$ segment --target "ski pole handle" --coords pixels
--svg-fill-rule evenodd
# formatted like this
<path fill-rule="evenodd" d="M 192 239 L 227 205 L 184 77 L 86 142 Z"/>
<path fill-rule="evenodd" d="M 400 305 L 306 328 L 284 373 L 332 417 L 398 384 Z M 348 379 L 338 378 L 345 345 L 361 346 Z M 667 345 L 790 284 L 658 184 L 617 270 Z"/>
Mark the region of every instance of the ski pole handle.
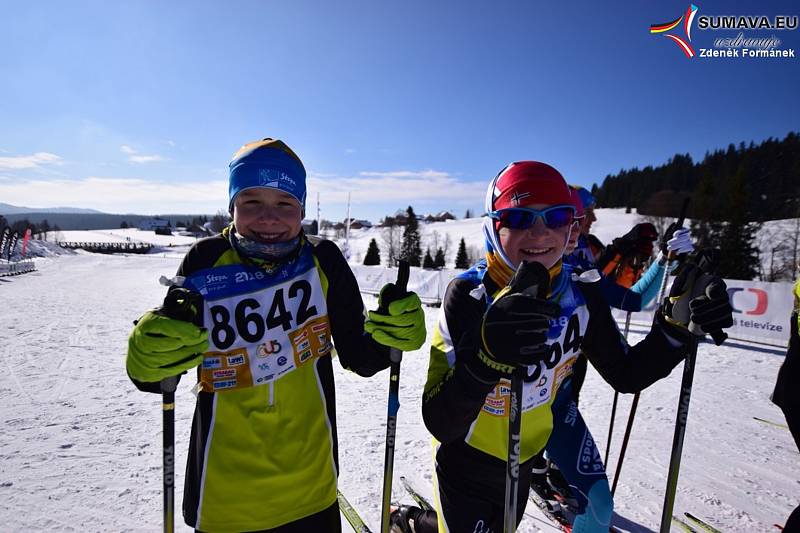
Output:
<path fill-rule="evenodd" d="M 390 360 L 390 377 L 387 413 L 387 428 L 385 449 L 384 478 L 382 498 L 381 533 L 388 533 L 390 529 L 390 505 L 392 485 L 394 455 L 395 447 L 397 414 L 399 410 L 399 389 L 400 365 L 402 358 L 402 351 L 396 348 L 390 348 L 389 354 Z M 390 301 L 405 294 L 410 273 L 409 261 L 401 260 L 398 266 L 398 276 L 392 294 L 388 295 Z M 388 313 L 388 304 L 383 300 L 378 312 Z"/>
<path fill-rule="evenodd" d="M 393 294 L 391 295 L 392 299 L 402 297 L 407 291 L 407 286 L 410 274 L 410 266 L 407 260 L 399 260 L 397 279 L 394 288 Z M 390 361 L 393 363 L 400 363 L 402 356 L 402 352 L 396 348 L 390 348 Z M 388 303 L 383 302 L 378 311 L 388 315 Z"/>

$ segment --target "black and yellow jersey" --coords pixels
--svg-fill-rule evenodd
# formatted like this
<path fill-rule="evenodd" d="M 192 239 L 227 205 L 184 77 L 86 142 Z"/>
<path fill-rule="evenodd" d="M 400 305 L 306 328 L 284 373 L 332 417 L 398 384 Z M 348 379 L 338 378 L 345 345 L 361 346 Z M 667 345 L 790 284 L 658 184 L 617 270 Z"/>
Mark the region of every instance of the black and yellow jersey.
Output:
<path fill-rule="evenodd" d="M 482 262 L 452 281 L 447 289 L 432 342 L 428 374 L 422 408 L 425 424 L 437 442 L 437 473 L 453 472 L 460 481 L 466 478 L 456 472 L 473 472 L 471 479 L 483 479 L 471 489 L 483 491 L 502 486 L 508 449 L 509 382 L 505 379 L 489 379 L 477 369 L 482 317 L 493 297 L 500 289 L 486 273 L 486 263 Z M 620 392 L 637 392 L 669 374 L 688 352 L 679 332 L 656 325 L 641 342 L 632 347 L 627 344 L 614 321 L 599 284 L 580 281 L 569 266 L 565 266 L 551 281 L 550 300 L 559 303 L 562 315 L 552 323 L 548 354 L 536 368 L 530 368 L 523 385 L 522 402 L 520 461 L 524 463 L 544 448 L 554 424 L 551 407 L 556 395 L 567 389 L 561 386 L 571 377 L 573 364 L 579 353 L 584 353 L 607 382 Z"/>
<path fill-rule="evenodd" d="M 388 350 L 364 332 L 364 310 L 357 283 L 338 247 L 330 241 L 302 239 L 300 249 L 286 261 L 266 268 L 241 257 L 223 234 L 198 241 L 186 255 L 178 271 L 186 285 L 204 296 L 204 325 L 209 331 L 209 349 L 197 374 L 199 389 L 192 428 L 182 510 L 187 524 L 203 532 L 250 531 L 274 528 L 326 509 L 336 501 L 338 459 L 332 355 L 335 350 L 343 367 L 367 377 L 389 366 Z M 157 393 L 157 385 L 136 383 L 139 388 Z"/>

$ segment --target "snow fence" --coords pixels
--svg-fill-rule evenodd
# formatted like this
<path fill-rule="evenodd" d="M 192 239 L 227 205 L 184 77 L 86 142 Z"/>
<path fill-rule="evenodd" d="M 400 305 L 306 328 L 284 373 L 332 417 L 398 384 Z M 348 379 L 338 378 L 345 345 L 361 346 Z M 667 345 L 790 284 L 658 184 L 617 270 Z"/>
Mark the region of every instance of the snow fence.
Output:
<path fill-rule="evenodd" d="M 11 276 L 22 274 L 35 271 L 35 265 L 33 261 L 29 259 L 25 259 L 17 261 L 4 261 L 0 260 L 0 277 Z"/>
<path fill-rule="evenodd" d="M 788 326 L 793 303 L 792 284 L 787 282 L 765 282 L 734 280 L 726 280 L 729 295 L 734 311 L 734 326 L 726 331 L 732 339 L 749 341 L 784 347 L 788 344 L 789 334 Z M 440 305 L 449 281 L 463 271 L 455 269 L 435 270 L 428 270 L 412 267 L 408 287 L 419 295 L 423 303 L 430 305 Z M 377 295 L 385 284 L 395 282 L 397 275 L 397 268 L 378 266 L 351 265 L 362 292 Z M 654 300 L 641 312 L 633 313 L 631 319 L 632 325 L 649 326 L 652 322 L 656 304 Z M 613 314 L 619 323 L 625 323 L 626 314 L 623 310 L 613 309 Z"/>

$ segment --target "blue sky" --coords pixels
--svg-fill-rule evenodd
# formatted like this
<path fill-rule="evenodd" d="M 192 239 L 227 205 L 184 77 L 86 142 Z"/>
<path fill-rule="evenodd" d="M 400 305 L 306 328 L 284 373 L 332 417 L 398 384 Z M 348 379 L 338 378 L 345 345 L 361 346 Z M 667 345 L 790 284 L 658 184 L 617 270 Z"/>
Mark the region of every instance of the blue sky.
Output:
<path fill-rule="evenodd" d="M 268 136 L 282 138 L 301 156 L 309 173 L 309 216 L 315 211 L 316 193 L 320 193 L 322 218 L 343 219 L 347 192 L 352 194 L 352 216 L 374 220 L 412 204 L 417 212 L 480 210 L 486 183 L 509 161 L 534 158 L 555 165 L 571 183 L 589 185 L 620 169 L 662 163 L 679 151 L 701 159 L 705 151 L 800 130 L 799 59 L 688 58 L 665 35 L 650 35 L 649 25 L 674 20 L 687 10 L 688 1 L 645 2 L 423 1 L 321 1 L 164 2 L 142 1 L 6 2 L 0 22 L 0 172 L 0 202 L 33 207 L 73 206 L 119 213 L 213 213 L 227 206 L 227 161 L 244 142 Z M 697 15 L 799 15 L 796 3 L 752 2 L 699 2 Z M 739 31 L 699 30 L 695 20 L 691 41 L 695 49 L 712 46 L 715 38 L 735 36 Z M 745 36 L 777 36 L 785 47 L 800 51 L 800 30 L 745 31 Z"/>

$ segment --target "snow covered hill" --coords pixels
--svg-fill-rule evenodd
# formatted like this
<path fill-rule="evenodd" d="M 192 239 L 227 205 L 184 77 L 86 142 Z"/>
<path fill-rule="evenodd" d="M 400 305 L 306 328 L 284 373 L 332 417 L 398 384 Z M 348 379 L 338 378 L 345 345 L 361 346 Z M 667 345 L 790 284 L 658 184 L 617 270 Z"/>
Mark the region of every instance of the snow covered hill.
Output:
<path fill-rule="evenodd" d="M 131 321 L 164 297 L 157 277 L 174 273 L 180 260 L 180 253 L 119 256 L 79 253 L 37 260 L 38 272 L 0 280 L 0 350 L 3 431 L 0 435 L 0 530 L 7 531 L 147 532 L 161 529 L 161 420 L 160 397 L 138 392 L 125 376 L 124 357 Z M 768 401 L 782 357 L 782 350 L 730 342 L 720 347 L 706 343 L 700 346 L 676 507 L 677 512 L 689 511 L 708 519 L 724 531 L 771 531 L 775 522 L 783 522 L 798 501 L 800 473 L 798 453 L 787 430 L 754 420 L 754 416 L 783 423 L 781 412 Z M 617 523 L 627 530 L 641 532 L 658 530 L 681 375 L 680 368 L 643 393 L 617 496 Z M 388 382 L 387 371 L 367 380 L 343 370 L 335 363 L 342 488 L 372 526 L 378 527 Z M 425 496 L 431 494 L 431 440 L 420 418 L 420 400 L 426 373 L 429 343 L 420 350 L 404 355 L 401 380 L 401 406 L 398 419 L 395 475 L 406 475 Z M 605 445 L 613 391 L 591 370 L 582 395 L 581 408 L 602 451 Z M 177 392 L 177 510 L 181 508 L 181 491 L 193 402 L 190 379 L 184 379 Z M 615 466 L 630 397 L 622 397 L 609 466 Z M 531 507 L 519 531 L 554 531 Z M 438 310 L 426 307 L 427 329 L 433 330 Z M 393 499 L 408 501 L 397 481 Z M 367 308 L 376 307 L 375 297 L 363 296 Z M 479 227 L 476 222 L 459 221 L 450 224 Z M 177 531 L 192 531 L 178 518 Z M 631 339 L 639 339 L 643 331 L 636 329 Z"/>
<path fill-rule="evenodd" d="M 482 231 L 483 218 L 473 218 L 420 224 L 422 251 L 429 247 L 433 256 L 438 246 L 444 247 L 447 237 L 450 243 L 446 253 L 446 266 L 453 268 L 459 240 L 463 237 L 468 250 L 472 249 L 475 254 L 482 253 L 484 242 Z M 626 213 L 624 208 L 618 209 L 599 209 L 595 211 L 598 220 L 593 224 L 591 232 L 597 236 L 603 243 L 608 244 L 615 238 L 623 235 L 637 223 L 643 220 L 637 213 Z M 765 222 L 757 234 L 756 245 L 760 250 L 762 269 L 769 272 L 772 250 L 786 235 L 800 231 L 800 222 L 797 218 Z M 369 229 L 359 229 L 350 231 L 349 246 L 351 252 L 350 261 L 356 264 L 362 263 L 371 239 L 375 239 L 381 251 L 382 261 L 386 258 L 385 228 L 374 227 Z M 343 248 L 344 237 L 333 239 Z M 398 235 L 402 238 L 402 228 L 398 228 Z M 329 238 L 335 237 L 330 233 Z"/>

